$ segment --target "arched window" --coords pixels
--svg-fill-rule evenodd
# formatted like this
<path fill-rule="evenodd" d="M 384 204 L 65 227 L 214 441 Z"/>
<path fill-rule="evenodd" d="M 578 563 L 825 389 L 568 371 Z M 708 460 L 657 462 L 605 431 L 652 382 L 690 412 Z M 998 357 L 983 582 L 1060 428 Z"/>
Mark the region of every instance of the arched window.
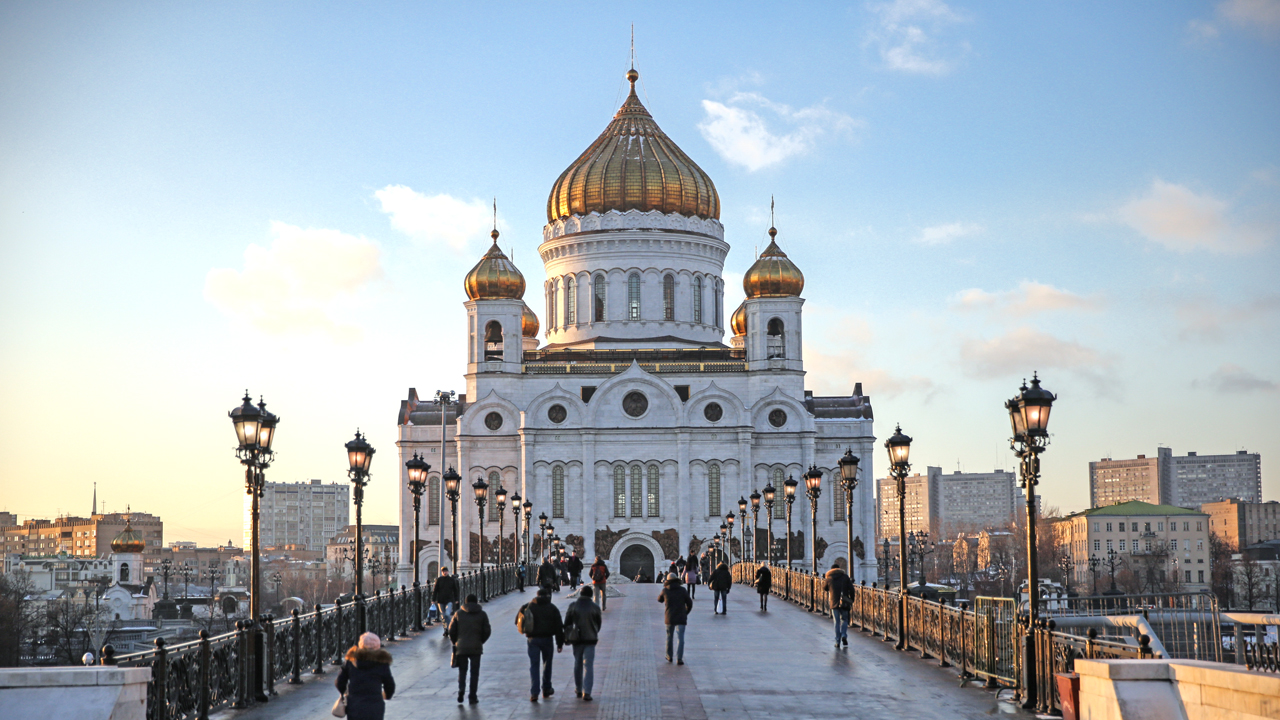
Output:
<path fill-rule="evenodd" d="M 846 520 L 846 493 L 843 485 L 838 479 L 833 484 L 832 500 L 833 506 L 833 520 L 837 522 L 841 522 Z"/>
<path fill-rule="evenodd" d="M 719 280 L 715 281 L 714 302 L 714 314 L 716 327 L 722 327 L 722 296 L 723 290 L 721 282 Z"/>
<path fill-rule="evenodd" d="M 486 520 L 490 523 L 494 523 L 498 522 L 496 508 L 494 499 L 501 488 L 501 475 L 496 471 L 491 471 L 487 477 L 489 505 L 489 510 Z"/>
<path fill-rule="evenodd" d="M 664 320 L 670 321 L 674 321 L 675 287 L 675 282 L 674 278 L 670 273 L 663 277 L 663 304 Z"/>
<path fill-rule="evenodd" d="M 643 504 L 642 506 L 643 492 L 642 482 L 643 484 L 642 470 L 641 466 L 637 465 L 631 468 L 630 486 L 631 506 L 630 517 L 643 517 Z"/>
<path fill-rule="evenodd" d="M 767 358 L 785 358 L 784 325 L 781 319 L 776 317 L 769 320 L 767 327 Z"/>
<path fill-rule="evenodd" d="M 694 278 L 693 291 L 693 323 L 702 323 L 703 311 L 702 305 L 703 291 L 703 280 L 700 276 Z"/>
<path fill-rule="evenodd" d="M 708 515 L 714 519 L 719 516 L 721 507 L 721 467 L 714 463 L 708 466 Z"/>
<path fill-rule="evenodd" d="M 565 281 L 565 311 L 564 315 L 566 325 L 573 325 L 576 321 L 576 284 L 573 277 L 568 277 Z"/>
<path fill-rule="evenodd" d="M 503 360 L 503 333 L 501 324 L 495 320 L 491 320 L 486 324 L 485 333 L 485 351 L 484 355 L 486 360 Z"/>
<path fill-rule="evenodd" d="M 552 518 L 561 518 L 565 517 L 565 500 L 564 495 L 565 489 L 564 470 L 563 466 L 557 465 L 552 468 L 551 482 L 552 498 Z"/>
<path fill-rule="evenodd" d="M 121 565 L 119 575 L 119 582 L 124 583 L 130 582 L 130 566 L 126 563 Z"/>
<path fill-rule="evenodd" d="M 559 307 L 559 285 L 558 281 L 553 281 L 552 285 L 550 306 L 551 310 L 549 317 L 549 326 L 558 326 L 556 322 L 557 315 L 557 311 Z"/>
<path fill-rule="evenodd" d="M 785 519 L 785 508 L 784 471 L 780 468 L 774 468 L 771 473 L 771 483 L 774 487 L 776 491 L 775 496 L 775 502 L 773 512 L 774 519 Z"/>
<path fill-rule="evenodd" d="M 626 470 L 624 466 L 620 465 L 614 467 L 613 487 L 614 493 L 614 517 L 621 518 L 626 516 L 627 503 L 626 500 Z"/>
<path fill-rule="evenodd" d="M 440 492 L 440 480 L 439 476 L 431 476 L 428 481 L 428 525 L 440 525 L 440 511 L 441 507 Z"/>
<path fill-rule="evenodd" d="M 548 281 L 546 288 L 546 320 L 548 328 L 554 327 L 554 322 L 555 312 L 553 290 L 553 281 Z"/>
<path fill-rule="evenodd" d="M 607 291 L 605 274 L 597 274 L 594 279 L 593 283 L 594 305 L 594 322 L 603 322 L 606 318 L 606 295 Z"/>
<path fill-rule="evenodd" d="M 628 278 L 628 303 L 629 319 L 633 320 L 637 320 L 641 318 L 641 297 L 640 278 L 637 273 L 632 273 Z"/>
<path fill-rule="evenodd" d="M 659 487 L 660 479 L 658 466 L 654 465 L 648 467 L 647 490 L 647 494 L 646 498 L 647 506 L 647 513 L 648 517 L 658 517 L 660 502 Z"/>

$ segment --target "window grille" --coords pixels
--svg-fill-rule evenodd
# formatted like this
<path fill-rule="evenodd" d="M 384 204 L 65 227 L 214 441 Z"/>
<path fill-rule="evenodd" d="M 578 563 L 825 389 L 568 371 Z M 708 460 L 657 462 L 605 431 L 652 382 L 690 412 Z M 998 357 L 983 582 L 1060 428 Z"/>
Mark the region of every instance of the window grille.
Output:
<path fill-rule="evenodd" d="M 785 519 L 785 502 L 784 473 L 781 468 L 775 468 L 772 472 L 771 484 L 775 487 L 775 503 L 773 511 L 773 515 L 774 519 Z"/>
<path fill-rule="evenodd" d="M 629 319 L 633 320 L 637 320 L 641 318 L 641 299 L 640 278 L 638 274 L 632 273 L 628 279 L 628 297 Z"/>
<path fill-rule="evenodd" d="M 660 496 L 659 494 L 660 486 L 660 476 L 659 467 L 655 465 L 648 468 L 647 491 L 647 515 L 650 517 L 659 517 Z"/>
<path fill-rule="evenodd" d="M 627 506 L 626 497 L 626 487 L 625 468 L 619 465 L 614 467 L 614 517 L 621 518 L 626 516 L 626 510 Z"/>
<path fill-rule="evenodd" d="M 675 284 L 674 277 L 668 273 L 663 280 L 663 304 L 664 320 L 670 321 L 674 321 L 674 306 Z"/>
<path fill-rule="evenodd" d="M 694 278 L 693 293 L 693 322 L 698 323 L 702 323 L 703 310 L 702 305 L 703 278 L 699 277 Z"/>
<path fill-rule="evenodd" d="M 606 297 L 607 290 L 606 283 L 606 279 L 604 275 L 596 275 L 593 283 L 594 307 L 594 322 L 601 322 L 605 320 Z"/>
<path fill-rule="evenodd" d="M 711 464 L 708 468 L 708 515 L 713 518 L 719 516 L 721 505 L 721 467 L 717 464 Z"/>
<path fill-rule="evenodd" d="M 638 465 L 631 467 L 630 489 L 631 503 L 631 517 L 643 517 L 643 487 L 642 468 Z"/>
<path fill-rule="evenodd" d="M 846 505 L 845 490 L 842 483 L 837 480 L 833 485 L 832 499 L 833 505 L 833 519 L 837 522 L 842 522 L 846 520 Z"/>
<path fill-rule="evenodd" d="M 565 518 L 565 505 L 564 491 L 565 487 L 564 472 L 564 467 L 557 465 L 552 468 L 552 518 Z"/>
<path fill-rule="evenodd" d="M 576 321 L 576 286 L 575 281 L 571 276 L 565 280 L 565 321 L 566 325 L 573 325 Z"/>

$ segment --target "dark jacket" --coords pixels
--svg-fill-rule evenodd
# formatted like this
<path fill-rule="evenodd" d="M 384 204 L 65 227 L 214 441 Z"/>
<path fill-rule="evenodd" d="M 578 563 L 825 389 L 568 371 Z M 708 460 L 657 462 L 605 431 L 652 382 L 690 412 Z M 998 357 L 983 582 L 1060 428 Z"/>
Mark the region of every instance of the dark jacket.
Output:
<path fill-rule="evenodd" d="M 464 603 L 459 612 L 455 613 L 448 630 L 448 635 L 454 646 L 454 654 L 460 656 L 478 656 L 483 654 L 483 645 L 489 638 L 491 634 L 491 625 L 487 615 L 478 603 Z"/>
<path fill-rule="evenodd" d="M 825 574 L 825 588 L 832 608 L 845 609 L 850 608 L 853 592 L 853 583 L 843 569 L 834 567 Z"/>
<path fill-rule="evenodd" d="M 721 563 L 710 576 L 708 583 L 710 589 L 728 592 L 730 590 L 733 583 L 731 572 L 725 564 Z"/>
<path fill-rule="evenodd" d="M 589 578 L 596 584 L 605 584 L 610 573 L 605 563 L 602 561 L 593 564 L 589 571 Z"/>
<path fill-rule="evenodd" d="M 583 569 L 583 564 L 581 560 L 575 556 L 568 559 L 567 566 L 568 572 L 572 575 L 579 575 Z"/>
<path fill-rule="evenodd" d="M 771 591 L 772 579 L 771 571 L 767 565 L 761 565 L 756 572 L 755 577 L 757 592 L 762 595 L 767 594 Z"/>
<path fill-rule="evenodd" d="M 693 609 L 693 602 L 685 588 L 678 577 L 672 577 L 667 580 L 662 591 L 658 597 L 658 601 L 666 604 L 664 619 L 665 625 L 687 625 L 688 613 Z"/>
<path fill-rule="evenodd" d="M 557 585 L 557 572 L 554 566 L 550 562 L 544 561 L 539 568 L 536 580 L 536 585 L 547 587 L 551 587 Z"/>
<path fill-rule="evenodd" d="M 588 598 L 579 597 L 566 611 L 564 619 L 564 627 L 576 626 L 579 632 L 578 639 L 573 645 L 596 645 L 602 622 L 602 613 L 598 605 Z"/>
<path fill-rule="evenodd" d="M 535 638 L 554 637 L 558 646 L 564 646 L 564 634 L 562 618 L 559 609 L 551 602 L 549 597 L 540 597 L 535 599 L 528 604 L 533 610 L 534 621 L 533 628 L 526 632 L 527 638 Z M 523 612 L 524 605 L 519 612 Z"/>
<path fill-rule="evenodd" d="M 345 694 L 347 699 L 347 717 L 351 720 L 382 720 L 385 712 L 384 693 L 386 699 L 390 699 L 395 693 L 395 684 L 390 668 L 392 657 L 387 651 L 381 649 L 373 650 L 352 647 L 346 653 L 343 666 L 335 682 L 338 691 Z"/>
<path fill-rule="evenodd" d="M 432 594 L 432 600 L 439 603 L 457 603 L 459 599 L 458 585 L 455 577 L 451 575 L 439 577 L 435 583 Z"/>

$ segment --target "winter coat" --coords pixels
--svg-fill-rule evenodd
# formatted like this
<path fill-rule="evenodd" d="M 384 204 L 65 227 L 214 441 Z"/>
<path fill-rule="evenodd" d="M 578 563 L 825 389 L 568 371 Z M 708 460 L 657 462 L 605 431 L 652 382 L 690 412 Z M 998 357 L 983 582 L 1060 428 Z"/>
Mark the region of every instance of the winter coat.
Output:
<path fill-rule="evenodd" d="M 726 564 L 721 563 L 711 575 L 708 583 L 710 588 L 714 591 L 721 591 L 728 592 L 733 584 L 732 575 Z"/>
<path fill-rule="evenodd" d="M 682 577 L 683 583 L 690 585 L 697 585 L 700 579 L 696 564 L 687 565 Z"/>
<path fill-rule="evenodd" d="M 600 628 L 602 624 L 602 613 L 598 605 L 590 599 L 579 597 L 566 611 L 564 618 L 564 627 L 576 626 L 578 630 L 578 640 L 572 645 L 597 645 Z"/>
<path fill-rule="evenodd" d="M 488 616 L 481 608 L 480 603 L 464 603 L 459 612 L 455 613 L 448 630 L 448 635 L 454 646 L 454 654 L 460 656 L 478 656 L 483 654 L 483 645 L 491 636 L 491 626 Z"/>
<path fill-rule="evenodd" d="M 850 607 L 853 591 L 853 583 L 842 568 L 834 567 L 825 574 L 825 586 L 829 601 L 831 608 L 846 609 Z"/>
<path fill-rule="evenodd" d="M 352 647 L 347 651 L 342 668 L 335 682 L 338 692 L 346 694 L 347 716 L 351 720 L 383 720 L 385 711 L 385 699 L 390 699 L 395 693 L 395 684 L 390 667 L 393 658 L 385 649 L 374 650 Z"/>
<path fill-rule="evenodd" d="M 532 628 L 527 630 L 526 637 L 533 638 L 554 637 L 558 646 L 564 646 L 564 632 L 563 623 L 559 609 L 552 603 L 549 597 L 537 597 L 526 606 L 532 607 L 534 622 Z M 523 612 L 525 606 L 522 606 L 519 612 Z"/>
<path fill-rule="evenodd" d="M 446 575 L 437 579 L 432 592 L 432 599 L 438 603 L 457 603 L 459 599 L 459 592 L 456 578 L 451 575 Z"/>
<path fill-rule="evenodd" d="M 580 574 L 584 567 L 581 560 L 575 556 L 570 558 L 567 564 L 568 572 L 572 575 L 576 576 Z"/>
<path fill-rule="evenodd" d="M 597 562 L 592 565 L 589 571 L 589 576 L 594 583 L 600 585 L 604 585 L 611 574 L 604 562 Z"/>
<path fill-rule="evenodd" d="M 545 587 L 554 587 L 557 583 L 557 572 L 553 565 L 549 562 L 544 561 L 538 571 L 536 581 L 537 585 Z"/>
<path fill-rule="evenodd" d="M 687 625 L 688 613 L 693 609 L 693 601 L 677 576 L 668 579 L 658 597 L 658 601 L 666 604 L 664 619 L 665 624 L 669 626 Z"/>
<path fill-rule="evenodd" d="M 771 571 L 767 565 L 761 565 L 756 572 L 755 578 L 757 590 L 759 594 L 763 595 L 767 594 L 771 591 L 772 579 Z"/>

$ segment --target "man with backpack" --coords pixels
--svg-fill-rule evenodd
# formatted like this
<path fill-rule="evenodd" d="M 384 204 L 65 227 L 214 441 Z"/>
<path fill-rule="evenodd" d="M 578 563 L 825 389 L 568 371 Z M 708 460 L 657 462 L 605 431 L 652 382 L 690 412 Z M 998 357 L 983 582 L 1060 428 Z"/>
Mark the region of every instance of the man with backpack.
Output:
<path fill-rule="evenodd" d="M 592 582 L 596 602 L 602 611 L 607 610 L 607 580 L 610 574 L 607 566 L 600 556 L 597 556 L 589 571 L 589 577 Z"/>
<path fill-rule="evenodd" d="M 540 688 L 544 698 L 548 698 L 554 694 L 552 682 L 553 652 L 562 651 L 565 641 L 563 624 L 559 609 L 551 601 L 551 591 L 545 587 L 540 587 L 533 601 L 521 607 L 516 617 L 516 628 L 526 636 L 531 679 L 530 702 L 537 702 Z M 539 663 L 542 664 L 541 683 L 539 679 Z"/>
<path fill-rule="evenodd" d="M 544 559 L 537 572 L 536 583 L 540 588 L 546 588 L 553 591 L 557 583 L 556 570 L 549 559 Z"/>
<path fill-rule="evenodd" d="M 571 555 L 567 563 L 567 568 L 569 575 L 569 579 L 571 587 L 576 590 L 581 583 L 581 573 L 583 569 L 583 564 L 574 551 Z"/>
<path fill-rule="evenodd" d="M 602 624 L 602 611 L 591 599 L 592 589 L 584 586 L 578 599 L 566 610 L 564 623 L 566 642 L 572 646 L 574 658 L 574 678 L 577 695 L 584 701 L 592 702 L 593 670 L 595 650 Z"/>
<path fill-rule="evenodd" d="M 842 568 L 840 560 L 837 560 L 825 576 L 825 586 L 830 604 L 835 632 L 835 647 L 847 646 L 847 632 L 850 619 L 850 611 L 852 602 L 853 586 L 852 581 Z"/>
<path fill-rule="evenodd" d="M 459 589 L 456 579 L 450 575 L 448 568 L 441 568 L 440 575 L 433 588 L 432 599 L 437 605 L 443 629 L 443 634 L 447 636 L 451 619 L 458 602 Z"/>

